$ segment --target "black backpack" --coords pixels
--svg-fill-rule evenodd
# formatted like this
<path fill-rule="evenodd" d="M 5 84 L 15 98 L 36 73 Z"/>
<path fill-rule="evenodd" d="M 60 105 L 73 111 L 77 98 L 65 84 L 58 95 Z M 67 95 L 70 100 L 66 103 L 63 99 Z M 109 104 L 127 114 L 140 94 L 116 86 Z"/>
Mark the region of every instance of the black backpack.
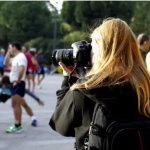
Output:
<path fill-rule="evenodd" d="M 128 119 L 121 120 L 112 122 L 104 129 L 100 124 L 100 119 L 98 119 L 100 115 L 99 113 L 100 105 L 98 104 L 96 104 L 93 116 L 91 125 L 90 126 L 88 138 L 85 138 L 85 150 L 150 150 L 150 119 L 146 118 Z"/>

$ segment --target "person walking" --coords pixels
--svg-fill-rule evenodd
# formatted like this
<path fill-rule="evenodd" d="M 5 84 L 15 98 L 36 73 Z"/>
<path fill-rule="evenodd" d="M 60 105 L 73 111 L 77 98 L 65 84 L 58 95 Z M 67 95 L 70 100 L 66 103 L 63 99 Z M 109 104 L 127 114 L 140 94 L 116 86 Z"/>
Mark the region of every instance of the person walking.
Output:
<path fill-rule="evenodd" d="M 12 107 L 14 112 L 14 119 L 15 117 L 14 125 L 11 126 L 6 129 L 6 132 L 9 133 L 16 132 L 20 132 L 22 129 L 22 123 L 21 125 L 22 118 L 21 120 L 22 115 L 21 102 L 25 101 L 24 100 L 23 98 L 25 94 L 25 78 L 27 67 L 27 60 L 25 56 L 21 51 L 21 46 L 19 42 L 18 42 L 9 43 L 9 45 L 8 50 L 6 56 L 4 60 L 4 65 L 9 65 L 10 57 L 11 53 L 12 54 L 15 56 L 12 62 L 12 65 L 10 75 L 10 80 L 11 84 L 10 87 L 12 103 Z M 37 123 L 37 122 L 34 115 L 33 114 L 32 119 L 36 125 Z M 29 110 L 32 116 L 33 113 L 30 107 L 29 106 Z"/>
<path fill-rule="evenodd" d="M 38 62 L 37 72 L 38 76 L 37 75 L 38 88 L 41 89 L 42 88 L 41 83 L 45 76 L 44 69 L 45 58 L 44 57 L 42 53 L 44 51 L 41 49 L 39 49 L 36 55 L 36 58 Z"/>
<path fill-rule="evenodd" d="M 0 103 L 2 102 L 4 103 L 8 102 L 6 101 L 11 98 L 11 92 L 10 88 L 11 82 L 10 84 L 9 76 L 3 76 L 3 77 L 0 84 L 1 91 L 0 96 Z M 21 100 L 21 105 L 25 110 L 30 117 L 32 121 L 31 125 L 33 126 L 37 126 L 37 123 L 36 125 L 35 121 L 32 120 L 33 116 L 34 116 L 32 111 L 28 104 L 27 104 L 25 100 Z M 43 106 L 44 104 L 44 102 L 39 98 L 35 95 L 26 89 L 25 88 L 25 93 L 27 94 L 37 101 L 39 105 Z"/>
<path fill-rule="evenodd" d="M 1 49 L 0 52 L 0 77 L 3 77 L 4 73 L 4 67 L 5 69 L 4 62 L 5 54 L 5 50 L 3 49 Z"/>
<path fill-rule="evenodd" d="M 26 78 L 28 85 L 28 90 L 30 90 L 30 86 L 31 84 L 30 80 L 30 76 L 32 72 L 31 68 L 32 64 L 32 62 L 31 58 L 32 58 L 29 52 L 28 51 L 28 47 L 24 46 L 22 48 L 22 52 L 23 52 L 27 59 L 27 67 L 26 74 Z"/>
<path fill-rule="evenodd" d="M 38 63 L 37 59 L 35 58 L 36 50 L 35 48 L 31 48 L 30 51 L 30 53 L 32 57 L 31 59 L 32 63 L 31 67 L 32 73 L 31 74 L 31 78 L 33 85 L 31 91 L 33 94 L 35 87 L 35 77 L 37 73 L 37 69 Z"/>
<path fill-rule="evenodd" d="M 137 40 L 141 54 L 144 61 L 146 64 L 146 57 L 150 47 L 150 39 L 148 35 L 144 33 L 142 33 L 138 35 Z"/>

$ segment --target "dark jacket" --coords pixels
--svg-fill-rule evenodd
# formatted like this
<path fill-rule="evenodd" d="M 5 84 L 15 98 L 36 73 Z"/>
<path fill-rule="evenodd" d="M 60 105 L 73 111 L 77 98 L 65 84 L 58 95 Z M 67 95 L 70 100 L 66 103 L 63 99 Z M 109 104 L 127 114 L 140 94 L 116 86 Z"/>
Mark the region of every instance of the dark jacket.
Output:
<path fill-rule="evenodd" d="M 84 148 L 84 138 L 87 136 L 92 117 L 95 104 L 97 104 L 94 102 L 97 102 L 101 104 L 101 126 L 105 128 L 111 122 L 118 119 L 129 118 L 134 117 L 138 115 L 138 104 L 137 95 L 133 88 L 131 84 L 127 83 L 110 86 L 104 86 L 99 88 L 87 89 L 89 90 L 83 89 L 78 89 L 71 91 L 69 90 L 68 77 L 64 77 L 64 80 L 61 87 L 61 90 L 57 91 L 57 103 L 55 111 L 52 116 L 49 123 L 53 130 L 54 130 L 65 136 L 71 136 L 76 138 L 76 142 L 77 150 L 83 150 Z M 72 77 L 71 79 L 72 83 L 71 84 L 75 83 L 77 79 L 78 78 Z M 78 80 L 77 82 L 82 82 L 82 80 Z"/>

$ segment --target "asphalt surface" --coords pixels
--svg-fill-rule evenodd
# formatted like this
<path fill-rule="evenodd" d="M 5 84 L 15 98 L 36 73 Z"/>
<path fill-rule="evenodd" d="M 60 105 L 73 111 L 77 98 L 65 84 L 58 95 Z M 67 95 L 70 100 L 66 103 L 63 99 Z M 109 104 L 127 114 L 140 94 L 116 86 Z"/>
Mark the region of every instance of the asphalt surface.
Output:
<path fill-rule="evenodd" d="M 43 107 L 38 105 L 38 103 L 33 99 L 27 95 L 25 97 L 26 100 L 29 105 L 32 109 L 38 121 L 38 126 L 36 127 L 31 126 L 31 119 L 23 109 L 22 119 L 23 131 L 20 133 L 13 133 L 9 134 L 5 132 L 6 128 L 8 127 L 14 123 L 14 119 L 13 112 L 11 106 L 11 100 L 8 100 L 5 104 L 1 103 L 0 104 L 0 150 L 73 150 L 74 140 L 75 142 L 74 138 L 64 137 L 52 130 L 48 124 L 51 116 L 55 108 L 56 102 L 56 91 L 60 88 L 63 77 L 63 76 L 59 74 L 55 74 L 51 76 L 47 75 L 43 81 L 42 85 L 42 89 L 35 89 L 35 94 L 39 97 L 46 103 Z"/>

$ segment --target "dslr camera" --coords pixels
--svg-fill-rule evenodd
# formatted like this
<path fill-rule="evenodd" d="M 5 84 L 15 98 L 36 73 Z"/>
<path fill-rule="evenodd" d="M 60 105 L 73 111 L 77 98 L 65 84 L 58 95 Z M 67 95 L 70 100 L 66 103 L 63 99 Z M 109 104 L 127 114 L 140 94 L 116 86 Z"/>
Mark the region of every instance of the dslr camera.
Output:
<path fill-rule="evenodd" d="M 77 41 L 79 42 L 75 42 L 70 46 L 74 49 L 58 49 L 54 50 L 52 54 L 52 58 L 53 64 L 57 66 L 60 61 L 62 62 L 67 66 L 85 67 L 90 67 L 91 65 L 91 44 L 86 41 Z"/>

